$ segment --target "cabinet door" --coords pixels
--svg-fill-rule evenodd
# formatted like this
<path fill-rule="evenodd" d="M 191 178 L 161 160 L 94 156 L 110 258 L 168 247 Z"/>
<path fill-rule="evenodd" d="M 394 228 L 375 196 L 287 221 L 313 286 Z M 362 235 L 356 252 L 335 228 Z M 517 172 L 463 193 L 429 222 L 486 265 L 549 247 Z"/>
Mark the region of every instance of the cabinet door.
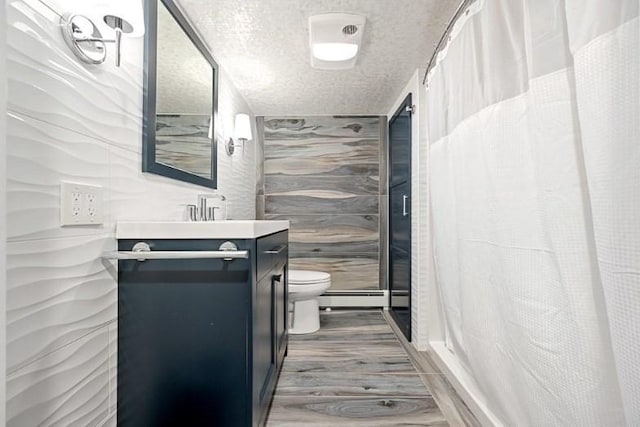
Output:
<path fill-rule="evenodd" d="M 254 357 L 254 380 L 253 384 L 254 402 L 254 419 L 261 420 L 265 414 L 268 407 L 275 382 L 276 372 L 275 331 L 274 281 L 271 275 L 267 275 L 257 283 L 256 290 L 255 307 L 253 353 Z"/>
<path fill-rule="evenodd" d="M 249 422 L 247 407 L 247 374 L 248 335 L 252 319 L 247 308 L 251 303 L 251 260 L 239 259 L 227 262 L 220 259 L 190 259 L 186 260 L 119 260 L 118 304 L 119 308 L 118 339 L 118 427 L 158 426 L 243 426 Z M 149 242 L 155 250 L 215 250 L 222 242 L 190 242 L 182 244 L 178 241 Z M 129 246 L 121 250 L 131 250 Z"/>
<path fill-rule="evenodd" d="M 254 308 L 254 379 L 253 383 L 254 425 L 262 425 L 265 420 L 266 416 L 276 384 L 277 376 L 286 352 L 288 335 L 287 322 L 288 317 L 287 294 L 288 233 L 284 231 L 257 239 L 256 247 L 256 267 L 257 284 L 255 292 Z"/>

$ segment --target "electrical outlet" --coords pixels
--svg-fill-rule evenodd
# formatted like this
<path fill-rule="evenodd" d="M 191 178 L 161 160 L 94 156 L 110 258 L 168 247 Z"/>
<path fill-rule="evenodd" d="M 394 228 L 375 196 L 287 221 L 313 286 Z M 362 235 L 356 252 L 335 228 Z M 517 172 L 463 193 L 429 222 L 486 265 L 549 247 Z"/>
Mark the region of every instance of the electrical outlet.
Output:
<path fill-rule="evenodd" d="M 61 226 L 89 225 L 98 225 L 103 224 L 103 188 L 100 186 L 88 185 L 63 181 L 61 184 Z"/>

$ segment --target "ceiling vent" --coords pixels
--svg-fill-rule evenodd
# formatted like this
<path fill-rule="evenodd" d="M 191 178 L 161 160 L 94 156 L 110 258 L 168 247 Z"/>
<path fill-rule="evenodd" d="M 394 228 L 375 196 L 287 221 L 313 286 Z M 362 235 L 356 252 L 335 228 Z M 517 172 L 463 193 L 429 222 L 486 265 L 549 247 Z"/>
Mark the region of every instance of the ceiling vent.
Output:
<path fill-rule="evenodd" d="M 358 29 L 357 25 L 350 24 L 343 27 L 342 30 L 343 35 L 347 36 L 351 36 L 357 33 Z"/>
<path fill-rule="evenodd" d="M 364 16 L 344 13 L 329 13 L 309 17 L 309 28 L 311 64 L 314 68 L 333 70 L 354 68 L 359 53 L 366 20 Z"/>

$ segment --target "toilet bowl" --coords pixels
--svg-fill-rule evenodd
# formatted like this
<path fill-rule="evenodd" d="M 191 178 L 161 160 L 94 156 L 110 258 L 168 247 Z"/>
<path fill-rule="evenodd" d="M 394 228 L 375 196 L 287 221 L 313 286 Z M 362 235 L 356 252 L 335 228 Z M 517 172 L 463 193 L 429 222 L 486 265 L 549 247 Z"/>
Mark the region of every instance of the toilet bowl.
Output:
<path fill-rule="evenodd" d="M 320 327 L 318 297 L 324 293 L 331 285 L 331 277 L 329 273 L 305 270 L 290 270 L 288 277 L 289 313 L 289 334 L 306 334 L 318 331 Z"/>

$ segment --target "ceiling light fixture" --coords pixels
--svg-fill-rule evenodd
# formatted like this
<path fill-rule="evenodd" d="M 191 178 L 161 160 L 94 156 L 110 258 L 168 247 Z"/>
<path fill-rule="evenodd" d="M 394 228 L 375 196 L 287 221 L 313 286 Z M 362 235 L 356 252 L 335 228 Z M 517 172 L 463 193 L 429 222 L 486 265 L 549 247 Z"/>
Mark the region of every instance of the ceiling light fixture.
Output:
<path fill-rule="evenodd" d="M 333 70 L 354 68 L 360 50 L 360 46 L 366 20 L 364 16 L 344 13 L 328 13 L 309 17 L 309 29 L 311 60 L 311 65 L 315 68 Z"/>
<path fill-rule="evenodd" d="M 350 43 L 317 43 L 313 45 L 313 56 L 318 59 L 325 61 L 345 61 L 354 58 L 357 54 L 359 45 Z"/>

